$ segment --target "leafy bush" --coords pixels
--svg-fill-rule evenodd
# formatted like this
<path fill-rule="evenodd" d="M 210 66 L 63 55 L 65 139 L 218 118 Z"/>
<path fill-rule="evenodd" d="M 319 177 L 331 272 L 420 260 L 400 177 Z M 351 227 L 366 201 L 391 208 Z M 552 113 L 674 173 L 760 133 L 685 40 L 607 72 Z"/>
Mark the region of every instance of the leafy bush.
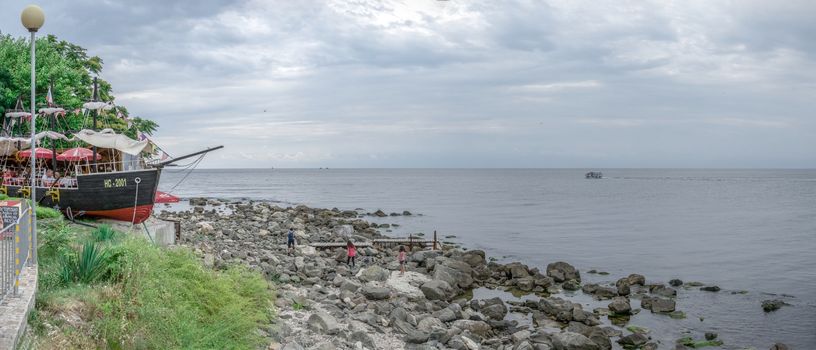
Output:
<path fill-rule="evenodd" d="M 61 256 L 59 262 L 60 266 L 59 273 L 61 282 L 66 285 L 75 282 L 86 284 L 91 284 L 111 276 L 111 272 L 114 267 L 118 254 L 112 254 L 111 250 L 102 246 L 95 242 L 86 242 L 82 246 L 71 253 Z"/>
<path fill-rule="evenodd" d="M 38 253 L 41 260 L 54 260 L 68 253 L 71 249 L 70 244 L 76 237 L 67 225 L 62 224 L 51 227 L 48 227 L 42 230 L 39 230 L 39 239 L 41 243 Z"/>
<path fill-rule="evenodd" d="M 38 219 L 61 218 L 63 214 L 59 211 L 52 208 L 50 208 L 42 206 L 37 206 L 36 209 L 36 214 Z"/>
<path fill-rule="evenodd" d="M 91 233 L 93 238 L 97 242 L 103 242 L 113 240 L 116 235 L 116 231 L 109 225 L 105 224 L 100 226 Z"/>

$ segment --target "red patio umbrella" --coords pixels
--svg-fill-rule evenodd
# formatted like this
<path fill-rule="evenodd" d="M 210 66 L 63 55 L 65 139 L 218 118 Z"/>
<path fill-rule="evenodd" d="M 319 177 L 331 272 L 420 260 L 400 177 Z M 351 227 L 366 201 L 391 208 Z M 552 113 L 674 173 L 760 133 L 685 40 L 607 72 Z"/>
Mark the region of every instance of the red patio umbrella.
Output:
<path fill-rule="evenodd" d="M 85 148 L 73 148 L 63 152 L 57 156 L 57 160 L 62 161 L 76 161 L 89 160 L 93 159 L 93 151 L 89 149 Z M 99 160 L 102 158 L 99 154 L 96 154 L 96 159 Z"/>
<path fill-rule="evenodd" d="M 176 203 L 180 201 L 179 197 L 174 196 L 170 194 L 160 191 L 156 191 L 155 203 Z"/>
<path fill-rule="evenodd" d="M 35 159 L 52 159 L 53 155 L 52 150 L 37 147 L 35 150 Z M 17 152 L 17 157 L 22 158 L 29 158 L 31 155 L 31 149 L 26 150 Z"/>

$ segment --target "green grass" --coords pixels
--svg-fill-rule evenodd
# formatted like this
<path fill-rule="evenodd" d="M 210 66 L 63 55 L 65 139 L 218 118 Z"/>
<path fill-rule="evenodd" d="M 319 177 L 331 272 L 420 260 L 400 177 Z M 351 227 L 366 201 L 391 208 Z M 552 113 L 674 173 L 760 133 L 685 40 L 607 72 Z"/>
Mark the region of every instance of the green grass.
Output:
<path fill-rule="evenodd" d="M 99 226 L 96 230 L 92 231 L 92 235 L 95 241 L 99 242 L 103 242 L 113 240 L 117 235 L 115 231 L 110 225 L 104 224 Z"/>
<path fill-rule="evenodd" d="M 128 238 L 101 228 L 93 231 L 68 226 L 64 224 L 49 224 L 42 232 L 42 244 L 40 248 L 40 290 L 37 297 L 36 315 L 31 318 L 32 330 L 43 330 L 46 323 L 60 328 L 58 336 L 40 334 L 40 348 L 179 349 L 255 349 L 264 341 L 257 333 L 258 327 L 269 324 L 272 295 L 270 286 L 259 273 L 236 266 L 220 272 L 205 268 L 192 252 L 185 248 L 162 249 L 141 238 Z M 79 315 L 81 322 L 68 322 L 64 314 Z"/>
<path fill-rule="evenodd" d="M 41 219 L 60 218 L 62 217 L 62 213 L 59 211 L 52 208 L 42 206 L 38 206 L 37 205 L 36 210 L 37 219 Z"/>

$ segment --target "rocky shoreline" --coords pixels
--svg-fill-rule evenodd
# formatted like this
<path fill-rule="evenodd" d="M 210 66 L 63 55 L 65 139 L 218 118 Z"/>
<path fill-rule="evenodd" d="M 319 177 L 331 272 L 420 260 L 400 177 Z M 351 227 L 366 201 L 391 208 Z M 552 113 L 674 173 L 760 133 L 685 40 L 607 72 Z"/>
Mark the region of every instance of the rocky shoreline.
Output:
<path fill-rule="evenodd" d="M 439 250 L 414 249 L 409 255 L 406 274 L 400 275 L 395 249 L 360 248 L 356 268 L 345 265 L 346 249 L 315 250 L 307 244 L 315 242 L 364 242 L 384 237 L 379 230 L 383 227 L 364 220 L 366 214 L 359 211 L 311 208 L 304 206 L 284 208 L 271 203 L 255 201 L 237 202 L 215 199 L 195 198 L 190 200 L 191 209 L 186 211 L 161 211 L 159 218 L 181 222 L 182 232 L 180 242 L 200 254 L 208 267 L 221 268 L 231 263 L 241 263 L 259 271 L 277 285 L 276 322 L 262 331 L 270 340 L 269 349 L 478 349 L 514 350 L 682 349 L 721 345 L 716 333 L 709 332 L 699 338 L 683 337 L 671 343 L 651 338 L 647 329 L 626 325 L 630 316 L 642 312 L 665 314 L 668 322 L 686 316 L 675 301 L 681 286 L 716 292 L 720 287 L 695 285 L 674 279 L 667 284 L 650 282 L 643 275 L 631 274 L 611 284 L 582 283 L 581 273 L 567 262 L 552 262 L 542 271 L 519 262 L 503 264 L 487 259 L 483 251 L 446 246 Z M 481 299 L 468 297 L 468 293 L 481 288 L 511 291 L 515 294 L 531 296 L 523 300 L 507 301 L 497 297 Z M 563 291 L 579 291 L 606 305 L 587 310 Z M 298 245 L 294 256 L 287 255 L 285 232 L 290 227 L 295 229 Z M 509 319 L 509 313 L 529 315 L 530 323 Z M 769 303 L 765 311 L 780 307 L 779 303 Z M 788 349 L 784 344 L 775 344 L 772 349 Z M 373 216 L 384 217 L 385 213 L 378 211 Z"/>

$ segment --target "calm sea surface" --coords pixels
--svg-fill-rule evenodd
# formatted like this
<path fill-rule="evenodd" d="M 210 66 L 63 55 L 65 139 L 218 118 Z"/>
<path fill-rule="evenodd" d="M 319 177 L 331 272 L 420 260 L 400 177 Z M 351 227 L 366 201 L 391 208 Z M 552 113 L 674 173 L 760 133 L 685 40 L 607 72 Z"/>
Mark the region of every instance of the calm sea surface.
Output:
<path fill-rule="evenodd" d="M 631 321 L 649 324 L 656 334 L 673 339 L 682 336 L 680 328 L 695 334 L 706 331 L 718 332 L 728 348 L 768 348 L 776 341 L 785 342 L 797 349 L 816 349 L 816 170 L 736 170 L 602 169 L 605 179 L 586 180 L 581 169 L 329 169 L 276 169 L 272 170 L 195 170 L 171 192 L 182 197 L 204 196 L 236 199 L 243 198 L 278 201 L 283 205 L 302 204 L 319 207 L 394 212 L 408 210 L 421 216 L 384 218 L 372 221 L 401 224 L 392 234 L 438 231 L 440 237 L 455 235 L 451 240 L 507 261 L 516 260 L 540 267 L 557 260 L 568 261 L 583 271 L 594 269 L 611 272 L 609 276 L 582 275 L 587 281 L 613 281 L 630 273 L 642 273 L 651 281 L 667 281 L 673 278 L 719 285 L 724 290 L 718 293 L 684 290 L 678 299 L 678 308 L 689 315 L 685 320 L 656 319 L 646 311 Z M 793 305 L 767 315 L 760 307 L 761 300 L 780 297 Z M 185 174 L 171 169 L 163 172 L 160 190 L 171 190 Z"/>

